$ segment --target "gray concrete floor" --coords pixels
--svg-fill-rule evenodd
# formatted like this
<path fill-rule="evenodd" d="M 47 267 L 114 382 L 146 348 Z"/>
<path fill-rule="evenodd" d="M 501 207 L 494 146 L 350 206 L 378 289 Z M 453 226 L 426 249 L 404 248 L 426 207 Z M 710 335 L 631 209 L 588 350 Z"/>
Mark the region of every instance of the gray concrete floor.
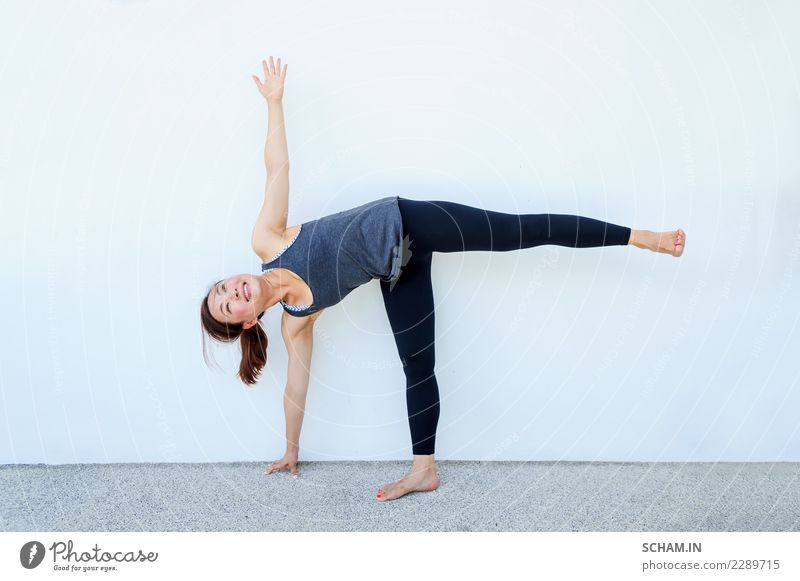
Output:
<path fill-rule="evenodd" d="M 284 472 L 264 475 L 265 463 L 0 465 L 0 529 L 4 531 L 792 531 L 800 531 L 800 463 L 642 463 L 438 461 L 441 486 L 437 491 L 413 493 L 388 503 L 374 500 L 378 486 L 402 478 L 410 462 L 301 462 L 297 481 Z"/>

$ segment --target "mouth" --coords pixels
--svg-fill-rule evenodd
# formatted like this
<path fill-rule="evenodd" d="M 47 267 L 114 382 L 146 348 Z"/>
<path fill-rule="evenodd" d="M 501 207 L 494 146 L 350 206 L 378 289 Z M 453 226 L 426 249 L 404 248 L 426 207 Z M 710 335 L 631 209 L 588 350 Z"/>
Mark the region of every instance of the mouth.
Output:
<path fill-rule="evenodd" d="M 243 294 L 247 302 L 250 302 L 251 298 L 251 297 L 247 283 L 243 283 Z"/>

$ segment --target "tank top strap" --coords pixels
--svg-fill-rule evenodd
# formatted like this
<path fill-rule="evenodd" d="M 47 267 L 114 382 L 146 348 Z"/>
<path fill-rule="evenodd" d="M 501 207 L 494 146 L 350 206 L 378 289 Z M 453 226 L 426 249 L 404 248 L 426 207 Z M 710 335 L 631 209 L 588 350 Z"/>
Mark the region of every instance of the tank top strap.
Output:
<path fill-rule="evenodd" d="M 276 260 L 291 246 L 296 241 L 302 230 L 303 226 L 304 225 L 300 224 L 298 230 L 293 238 L 285 245 L 281 249 L 277 254 L 263 264 L 262 267 L 267 265 Z"/>
<path fill-rule="evenodd" d="M 262 272 L 267 273 L 278 268 L 286 268 L 282 266 L 270 267 L 268 265 L 275 262 L 293 245 L 300 235 L 303 229 L 303 224 L 300 224 L 296 233 L 291 240 L 282 247 L 280 251 L 262 265 Z M 279 301 L 285 309 L 295 312 L 301 312 L 308 309 L 313 305 L 290 305 L 281 300 Z"/>

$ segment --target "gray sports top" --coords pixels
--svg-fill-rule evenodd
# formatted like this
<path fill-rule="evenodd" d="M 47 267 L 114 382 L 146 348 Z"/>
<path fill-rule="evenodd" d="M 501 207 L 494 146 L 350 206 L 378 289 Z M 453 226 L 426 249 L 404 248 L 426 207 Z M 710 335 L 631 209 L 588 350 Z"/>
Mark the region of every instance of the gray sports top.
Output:
<path fill-rule="evenodd" d="M 339 302 L 355 288 L 375 278 L 389 282 L 396 280 L 400 274 L 403 256 L 402 231 L 402 219 L 398 202 L 399 196 L 388 196 L 362 205 L 301 224 L 296 236 L 269 261 L 262 264 L 262 273 L 278 268 L 287 269 L 302 278 L 310 288 L 313 295 L 313 303 L 309 305 L 289 305 L 281 301 L 283 308 L 290 314 L 296 316 L 306 316 Z"/>

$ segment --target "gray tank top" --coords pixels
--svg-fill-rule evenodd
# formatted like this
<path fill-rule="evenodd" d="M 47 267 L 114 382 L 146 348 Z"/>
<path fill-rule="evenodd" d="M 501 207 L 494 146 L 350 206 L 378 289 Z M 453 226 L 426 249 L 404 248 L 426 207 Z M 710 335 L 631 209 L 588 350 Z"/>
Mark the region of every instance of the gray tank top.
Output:
<path fill-rule="evenodd" d="M 269 261 L 262 264 L 262 272 L 267 272 L 275 268 L 284 268 L 301 277 L 311 289 L 313 300 L 312 305 L 289 305 L 281 301 L 282 306 L 289 314 L 302 317 L 338 303 L 355 288 L 375 278 L 391 283 L 399 277 L 404 257 L 402 219 L 398 202 L 399 196 L 388 196 L 362 205 L 301 224 L 296 236 Z"/>

